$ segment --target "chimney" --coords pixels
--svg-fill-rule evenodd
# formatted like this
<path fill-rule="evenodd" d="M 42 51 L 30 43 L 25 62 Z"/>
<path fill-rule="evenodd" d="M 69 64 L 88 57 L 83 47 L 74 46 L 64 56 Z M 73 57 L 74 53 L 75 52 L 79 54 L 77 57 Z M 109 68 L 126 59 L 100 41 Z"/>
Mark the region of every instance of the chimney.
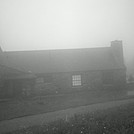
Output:
<path fill-rule="evenodd" d="M 112 53 L 117 63 L 119 63 L 119 65 L 124 65 L 124 61 L 123 52 L 123 48 L 122 41 L 120 40 L 114 40 L 116 41 L 111 41 L 111 47 Z"/>
<path fill-rule="evenodd" d="M 3 52 L 1 46 L 0 47 L 0 53 Z"/>

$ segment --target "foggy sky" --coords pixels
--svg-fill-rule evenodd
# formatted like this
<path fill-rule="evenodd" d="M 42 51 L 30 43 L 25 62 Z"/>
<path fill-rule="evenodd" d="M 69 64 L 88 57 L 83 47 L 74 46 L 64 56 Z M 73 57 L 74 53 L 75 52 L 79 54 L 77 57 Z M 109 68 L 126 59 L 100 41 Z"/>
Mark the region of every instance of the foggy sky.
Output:
<path fill-rule="evenodd" d="M 110 41 L 115 40 L 123 40 L 124 53 L 126 62 L 132 61 L 132 59 L 134 56 L 134 35 L 134 0 L 0 0 L 0 45 L 4 51 L 28 50 L 53 49 L 77 48 L 110 46 Z"/>

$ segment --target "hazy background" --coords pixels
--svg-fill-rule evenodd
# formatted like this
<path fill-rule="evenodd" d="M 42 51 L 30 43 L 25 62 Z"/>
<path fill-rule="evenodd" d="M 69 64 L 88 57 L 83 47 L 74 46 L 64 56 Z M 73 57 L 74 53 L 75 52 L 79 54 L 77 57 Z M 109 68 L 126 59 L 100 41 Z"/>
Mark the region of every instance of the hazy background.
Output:
<path fill-rule="evenodd" d="M 110 46 L 110 41 L 115 40 L 122 40 L 123 42 L 125 61 L 127 66 L 129 70 L 134 72 L 134 25 L 134 0 L 0 0 L 0 44 L 4 52 L 5 51 L 20 51 L 25 50 L 56 49 L 92 47 L 97 47 Z"/>

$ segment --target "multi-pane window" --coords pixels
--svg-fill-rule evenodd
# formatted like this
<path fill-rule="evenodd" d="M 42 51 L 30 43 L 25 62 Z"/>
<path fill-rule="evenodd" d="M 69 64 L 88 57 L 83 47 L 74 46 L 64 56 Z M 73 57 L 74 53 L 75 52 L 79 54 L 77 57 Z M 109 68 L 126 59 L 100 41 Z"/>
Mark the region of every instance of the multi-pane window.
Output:
<path fill-rule="evenodd" d="M 81 86 L 82 82 L 81 84 L 81 75 L 72 75 L 72 85 L 75 86 Z"/>

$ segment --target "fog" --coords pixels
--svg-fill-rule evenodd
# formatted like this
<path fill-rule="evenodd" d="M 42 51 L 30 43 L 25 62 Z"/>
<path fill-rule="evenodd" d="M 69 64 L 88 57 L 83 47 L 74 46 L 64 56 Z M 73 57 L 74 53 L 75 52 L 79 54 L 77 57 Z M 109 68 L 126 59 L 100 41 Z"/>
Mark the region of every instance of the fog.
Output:
<path fill-rule="evenodd" d="M 133 39 L 134 31 L 134 0 L 0 0 L 0 44 L 4 52 L 5 51 L 17 51 L 28 50 L 57 49 L 76 48 L 80 48 L 110 46 L 110 41 L 115 40 L 122 40 L 124 50 L 125 62 L 130 70 L 133 70 L 130 66 L 134 60 L 134 56 L 133 52 L 134 48 L 134 37 Z"/>

